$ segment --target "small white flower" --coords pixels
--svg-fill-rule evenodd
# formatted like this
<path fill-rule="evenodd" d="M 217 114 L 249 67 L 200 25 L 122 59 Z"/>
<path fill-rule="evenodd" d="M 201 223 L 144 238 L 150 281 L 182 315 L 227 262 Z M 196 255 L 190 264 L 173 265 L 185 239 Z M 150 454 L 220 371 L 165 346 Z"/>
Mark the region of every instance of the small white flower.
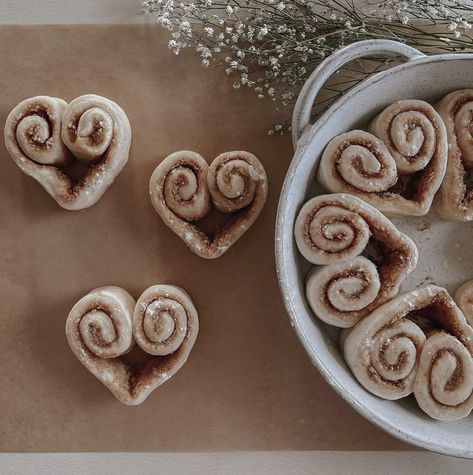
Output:
<path fill-rule="evenodd" d="M 226 10 L 227 15 L 231 15 L 233 12 L 233 8 L 229 5 L 227 5 Z"/>
<path fill-rule="evenodd" d="M 281 3 L 278 3 L 277 8 L 279 11 L 283 11 L 286 7 L 284 3 L 283 2 L 279 2 Z"/>
<path fill-rule="evenodd" d="M 240 82 L 236 81 L 233 84 L 233 88 L 235 89 L 239 89 L 241 85 Z"/>
<path fill-rule="evenodd" d="M 261 27 L 258 33 L 258 37 L 263 37 L 267 35 L 269 31 L 266 25 L 263 25 L 263 27 Z"/>
<path fill-rule="evenodd" d="M 207 26 L 205 27 L 204 28 L 204 32 L 208 37 L 212 37 L 214 33 L 214 29 L 212 27 L 208 26 Z"/>

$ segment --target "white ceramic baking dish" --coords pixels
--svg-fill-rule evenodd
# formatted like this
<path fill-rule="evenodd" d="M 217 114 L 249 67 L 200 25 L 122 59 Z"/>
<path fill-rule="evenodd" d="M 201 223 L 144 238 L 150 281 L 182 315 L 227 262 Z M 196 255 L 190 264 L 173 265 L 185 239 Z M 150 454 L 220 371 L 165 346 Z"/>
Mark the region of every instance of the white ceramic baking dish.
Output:
<path fill-rule="evenodd" d="M 279 205 L 276 227 L 276 256 L 278 275 L 284 302 L 292 324 L 312 361 L 332 387 L 361 414 L 391 434 L 405 441 L 441 453 L 473 458 L 473 415 L 458 422 L 441 422 L 430 419 L 418 408 L 412 396 L 399 401 L 386 401 L 372 395 L 359 385 L 344 362 L 338 344 L 338 331 L 315 318 L 306 303 L 304 288 L 305 279 L 309 266 L 298 253 L 293 236 L 293 227 L 298 210 L 307 199 L 323 192 L 316 184 L 315 174 L 322 151 L 334 136 L 353 129 L 365 127 L 371 118 L 394 101 L 410 98 L 422 99 L 434 103 L 448 92 L 473 86 L 473 54 L 446 54 L 427 56 L 403 44 L 386 40 L 375 40 L 356 43 L 344 48 L 325 60 L 312 74 L 301 91 L 293 115 L 293 138 L 295 153 L 284 183 Z M 434 282 L 445 287 L 452 292 L 464 281 L 473 278 L 472 226 L 468 224 L 447 222 L 430 213 L 427 217 L 393 219 L 398 228 L 412 237 L 419 248 L 419 263 L 417 268 L 401 287 L 406 290 L 425 282 Z M 330 107 L 314 125 L 310 123 L 312 106 L 325 81 L 345 64 L 355 59 L 375 55 L 399 56 L 405 62 L 390 69 L 373 75 L 349 91 Z"/>

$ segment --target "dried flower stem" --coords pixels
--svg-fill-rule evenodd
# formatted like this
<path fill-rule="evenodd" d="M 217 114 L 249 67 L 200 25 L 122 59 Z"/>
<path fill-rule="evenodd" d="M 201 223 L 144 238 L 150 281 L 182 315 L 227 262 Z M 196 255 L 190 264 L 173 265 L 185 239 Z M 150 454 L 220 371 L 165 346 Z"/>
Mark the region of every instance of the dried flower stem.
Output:
<path fill-rule="evenodd" d="M 417 0 L 403 1 L 393 0 L 356 2 L 350 0 L 145 0 L 145 10 L 155 16 L 159 24 L 171 32 L 169 47 L 176 55 L 184 48 L 193 47 L 200 56 L 203 68 L 215 65 L 224 67 L 227 75 L 237 75 L 233 88 L 251 87 L 260 99 L 269 98 L 279 105 L 286 106 L 293 104 L 300 89 L 310 73 L 324 58 L 340 48 L 355 41 L 383 38 L 392 39 L 408 44 L 426 53 L 467 51 L 473 49 L 473 41 L 469 35 L 473 14 L 472 3 L 455 0 Z M 358 61 L 338 74 L 325 91 L 333 93 L 321 98 L 315 110 L 320 112 L 339 96 L 375 70 L 383 69 L 390 61 L 386 58 L 372 58 L 366 62 Z M 269 133 L 282 133 L 288 124 L 278 124 Z"/>

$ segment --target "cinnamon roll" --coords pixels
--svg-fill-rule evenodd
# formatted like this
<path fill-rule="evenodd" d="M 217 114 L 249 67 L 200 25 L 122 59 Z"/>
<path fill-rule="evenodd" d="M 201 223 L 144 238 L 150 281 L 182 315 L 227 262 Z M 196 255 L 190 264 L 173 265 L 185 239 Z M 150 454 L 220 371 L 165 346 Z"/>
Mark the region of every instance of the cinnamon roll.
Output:
<path fill-rule="evenodd" d="M 458 420 L 469 415 L 473 407 L 473 359 L 471 355 L 471 342 L 468 349 L 460 339 L 463 334 L 463 329 L 460 335 L 453 335 L 443 331 L 435 331 L 431 333 L 425 344 L 421 354 L 418 372 L 414 385 L 414 394 L 421 409 L 431 417 L 440 420 Z"/>
<path fill-rule="evenodd" d="M 447 144 L 445 126 L 436 111 L 426 102 L 417 100 L 396 101 L 375 118 L 370 127 L 372 133 L 356 130 L 335 137 L 327 146 L 322 156 L 317 173 L 318 182 L 330 192 L 347 192 L 362 198 L 387 215 L 425 215 L 429 211 L 435 194 L 441 184 L 445 173 L 447 157 Z"/>
<path fill-rule="evenodd" d="M 136 343 L 147 353 L 154 356 L 142 367 L 139 374 L 131 379 L 133 392 L 139 403 L 146 399 L 147 395 L 174 375 L 186 362 L 197 338 L 199 326 L 197 310 L 189 296 L 185 291 L 178 287 L 170 285 L 154 285 L 145 290 L 137 302 L 133 316 L 133 332 Z"/>
<path fill-rule="evenodd" d="M 326 322 L 339 327 L 351 327 L 371 311 L 396 294 L 401 283 L 415 267 L 417 262 L 417 248 L 410 238 L 402 233 L 381 213 L 372 206 L 357 197 L 346 194 L 331 194 L 314 197 L 302 206 L 296 220 L 294 234 L 299 251 L 311 263 L 327 266 L 314 269 L 308 279 L 306 287 L 306 296 L 311 307 L 316 316 Z M 359 256 L 364 251 L 368 257 Z"/>
<path fill-rule="evenodd" d="M 7 119 L 4 132 L 6 148 L 19 168 L 27 175 L 39 182 L 61 207 L 70 210 L 84 209 L 96 203 L 101 197 L 127 163 L 131 141 L 131 128 L 125 112 L 115 103 L 105 98 L 94 95 L 85 95 L 74 100 L 69 105 L 62 99 L 40 96 L 24 100 L 13 109 Z M 82 162 L 87 171 L 81 179 L 74 179 L 68 174 L 66 166 L 75 161 Z"/>
<path fill-rule="evenodd" d="M 180 151 L 169 155 L 154 171 L 150 180 L 150 195 L 153 206 L 166 225 L 177 234 L 194 253 L 205 258 L 215 258 L 220 256 L 245 233 L 261 213 L 267 197 L 267 178 L 264 168 L 255 156 L 247 152 L 239 151 L 224 153 L 218 156 L 209 167 L 203 157 L 194 152 Z M 211 237 L 194 223 L 207 216 L 212 207 L 229 216 Z"/>
<path fill-rule="evenodd" d="M 72 309 L 66 323 L 66 334 L 71 349 L 80 362 L 109 389 L 120 402 L 129 405 L 140 405 L 151 392 L 175 374 L 185 363 L 195 342 L 198 331 L 198 318 L 197 311 L 190 298 L 181 288 L 168 285 L 156 285 L 147 289 L 136 302 L 126 291 L 118 287 L 106 287 L 94 290 L 81 299 Z M 150 356 L 144 363 L 132 364 L 121 358 L 132 349 L 135 342 Z"/>
<path fill-rule="evenodd" d="M 425 287 L 418 290 L 399 295 L 376 309 L 351 329 L 345 331 L 341 343 L 345 360 L 358 381 L 370 392 L 385 399 L 395 400 L 406 396 L 412 393 L 421 351 L 426 339 L 422 329 L 412 321 L 408 317 L 428 304 L 428 300 L 434 292 L 433 288 Z"/>
<path fill-rule="evenodd" d="M 70 348 L 79 361 L 100 381 L 107 387 L 120 402 L 127 404 L 134 404 L 129 391 L 129 378 L 132 373 L 130 368 L 120 360 L 120 356 L 129 352 L 135 344 L 132 333 L 132 317 L 135 306 L 135 301 L 130 294 L 121 288 L 111 286 L 93 290 L 77 302 L 72 309 L 66 321 L 66 335 Z"/>
<path fill-rule="evenodd" d="M 473 89 L 466 89 L 449 93 L 439 102 L 436 107 L 446 126 L 448 141 L 448 162 L 445 176 L 435 203 L 436 209 L 441 216 L 446 219 L 460 221 L 471 221 L 473 217 L 473 188 L 468 182 L 470 171 L 473 167 L 473 137 L 472 133 L 473 127 Z"/>

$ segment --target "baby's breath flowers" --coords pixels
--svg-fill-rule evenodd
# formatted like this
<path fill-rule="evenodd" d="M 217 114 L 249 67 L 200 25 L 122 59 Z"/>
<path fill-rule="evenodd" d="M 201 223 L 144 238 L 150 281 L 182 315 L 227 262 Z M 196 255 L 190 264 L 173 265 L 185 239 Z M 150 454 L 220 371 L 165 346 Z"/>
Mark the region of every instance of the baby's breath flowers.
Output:
<path fill-rule="evenodd" d="M 144 5 L 146 12 L 155 15 L 159 24 L 170 31 L 169 47 L 176 55 L 185 48 L 192 47 L 199 55 L 204 69 L 213 65 L 222 66 L 227 75 L 234 77 L 233 86 L 236 90 L 245 87 L 253 89 L 259 99 L 269 98 L 283 107 L 293 104 L 301 87 L 311 72 L 324 58 L 343 46 L 359 40 L 385 38 L 401 41 L 427 53 L 465 51 L 473 48 L 473 42 L 469 35 L 473 20 L 473 5 L 469 2 L 457 0 L 413 0 L 407 1 L 389 0 L 383 1 L 325 0 L 145 0 Z M 389 61 L 385 58 L 376 58 L 368 63 L 358 63 L 343 71 L 328 88 L 328 94 L 318 108 L 328 104 L 375 69 L 381 68 Z M 282 133 L 287 124 L 278 124 L 270 130 L 269 134 Z"/>

